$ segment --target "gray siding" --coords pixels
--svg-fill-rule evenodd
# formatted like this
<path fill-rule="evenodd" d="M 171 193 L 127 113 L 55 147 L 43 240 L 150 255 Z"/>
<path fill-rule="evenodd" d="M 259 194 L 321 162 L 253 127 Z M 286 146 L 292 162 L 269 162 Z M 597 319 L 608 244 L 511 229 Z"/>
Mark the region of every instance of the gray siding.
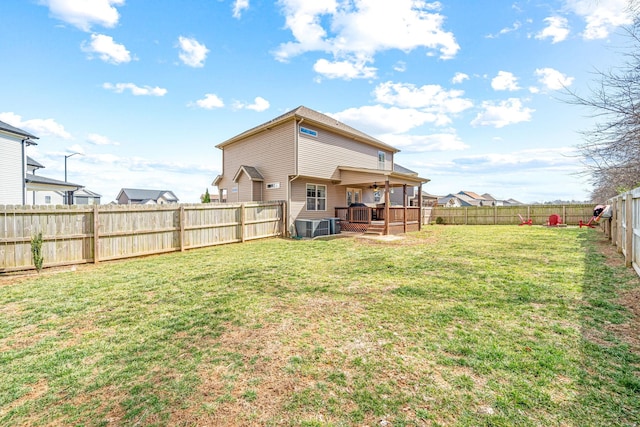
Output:
<path fill-rule="evenodd" d="M 20 205 L 23 204 L 24 185 L 25 179 L 23 168 L 25 161 L 23 157 L 22 144 L 20 138 L 15 138 L 0 132 L 0 204 Z"/>
<path fill-rule="evenodd" d="M 287 182 L 289 175 L 295 174 L 294 133 L 294 122 L 290 121 L 254 136 L 234 143 L 224 147 L 223 162 L 223 175 L 218 185 L 219 189 L 227 189 L 228 202 L 244 202 L 253 201 L 251 197 L 258 197 L 268 200 L 286 200 Z M 259 183 L 262 191 L 239 188 L 237 193 L 232 193 L 232 188 L 241 184 L 233 182 L 233 178 L 242 165 L 252 166 L 257 168 L 264 178 L 264 183 Z M 273 189 L 266 189 L 267 183 L 279 183 L 279 188 Z M 248 178 L 242 174 L 241 181 Z"/>

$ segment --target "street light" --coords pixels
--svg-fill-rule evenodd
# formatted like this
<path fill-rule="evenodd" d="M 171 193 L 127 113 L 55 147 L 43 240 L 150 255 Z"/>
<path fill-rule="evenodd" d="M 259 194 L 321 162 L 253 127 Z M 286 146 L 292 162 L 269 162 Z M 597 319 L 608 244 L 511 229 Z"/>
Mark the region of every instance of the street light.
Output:
<path fill-rule="evenodd" d="M 66 183 L 67 181 L 67 159 L 75 155 L 82 155 L 82 153 L 76 152 L 64 156 L 64 179 Z M 67 191 L 66 194 L 66 204 L 71 205 L 73 204 L 73 192 L 71 191 Z"/>
<path fill-rule="evenodd" d="M 65 182 L 67 182 L 67 159 L 75 155 L 82 155 L 82 153 L 76 152 L 73 153 L 68 155 L 65 155 L 64 158 L 64 169 L 65 173 L 64 178 L 65 176 Z"/>

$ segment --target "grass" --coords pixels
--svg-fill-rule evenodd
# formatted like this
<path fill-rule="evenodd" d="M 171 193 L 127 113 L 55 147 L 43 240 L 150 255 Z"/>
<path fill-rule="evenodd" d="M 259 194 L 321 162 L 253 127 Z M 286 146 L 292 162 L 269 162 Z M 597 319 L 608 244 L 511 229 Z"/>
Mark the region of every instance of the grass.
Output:
<path fill-rule="evenodd" d="M 640 419 L 640 346 L 637 333 L 640 280 L 621 264 L 597 231 L 578 228 L 437 226 L 392 243 L 350 238 L 320 241 L 274 239 L 58 271 L 48 271 L 24 278 L 12 276 L 0 278 L 0 425 L 206 425 L 321 426 L 379 425 L 408 426 L 637 426 Z"/>

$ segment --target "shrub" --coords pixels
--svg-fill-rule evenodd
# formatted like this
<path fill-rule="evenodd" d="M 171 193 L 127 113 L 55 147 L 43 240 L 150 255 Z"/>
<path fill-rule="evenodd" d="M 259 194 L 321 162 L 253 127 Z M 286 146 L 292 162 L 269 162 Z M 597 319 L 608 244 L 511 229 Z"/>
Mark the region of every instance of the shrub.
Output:
<path fill-rule="evenodd" d="M 34 265 L 38 273 L 42 270 L 43 266 L 42 244 L 43 244 L 42 232 L 39 232 L 38 234 L 32 237 L 31 242 L 31 250 L 33 258 Z"/>
<path fill-rule="evenodd" d="M 436 220 L 436 224 L 445 224 L 445 220 L 441 217 L 437 217 Z"/>

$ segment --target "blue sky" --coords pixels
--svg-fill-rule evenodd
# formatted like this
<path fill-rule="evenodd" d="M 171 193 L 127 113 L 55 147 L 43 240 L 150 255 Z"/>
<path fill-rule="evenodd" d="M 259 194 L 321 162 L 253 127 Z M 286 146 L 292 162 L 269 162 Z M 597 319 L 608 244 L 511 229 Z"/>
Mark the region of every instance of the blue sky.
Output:
<path fill-rule="evenodd" d="M 68 159 L 68 179 L 103 195 L 103 204 L 115 199 L 121 187 L 173 190 L 182 202 L 196 202 L 221 169 L 221 153 L 214 145 L 300 105 L 320 111 L 399 148 L 396 162 L 432 180 L 423 189 L 438 196 L 465 190 L 529 202 L 588 199 L 590 187 L 586 179 L 575 174 L 581 169 L 574 147 L 582 141 L 580 131 L 593 127 L 588 111 L 562 101 L 564 86 L 586 96 L 595 83 L 594 70 L 607 70 L 621 63 L 624 42 L 622 27 L 630 23 L 625 0 L 471 1 L 369 0 L 146 0 L 5 0 L 0 3 L 0 57 L 0 119 L 41 137 L 29 154 L 47 167 L 38 174 L 63 180 L 65 154 L 83 153 Z"/>

